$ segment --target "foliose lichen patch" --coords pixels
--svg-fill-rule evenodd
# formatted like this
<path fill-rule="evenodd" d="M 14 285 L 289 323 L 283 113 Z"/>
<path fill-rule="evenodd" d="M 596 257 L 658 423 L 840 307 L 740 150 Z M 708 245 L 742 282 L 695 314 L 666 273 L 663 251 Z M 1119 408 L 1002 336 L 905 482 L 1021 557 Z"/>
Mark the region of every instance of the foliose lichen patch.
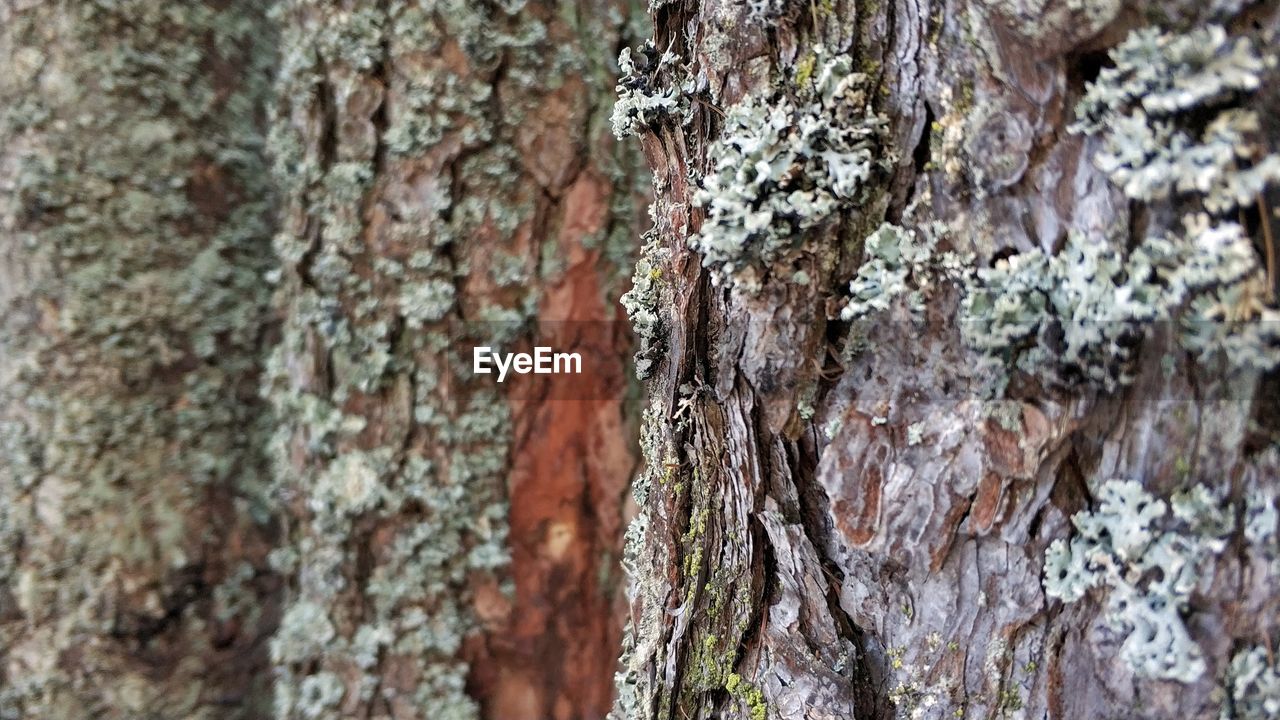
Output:
<path fill-rule="evenodd" d="M 1069 383 L 1085 378 L 1110 387 L 1127 382 L 1138 345 L 1157 323 L 1173 323 L 1184 346 L 1204 359 L 1224 357 L 1233 367 L 1264 371 L 1280 364 L 1280 319 L 1257 251 L 1235 213 L 1255 203 L 1265 187 L 1280 180 L 1280 156 L 1265 152 L 1255 111 L 1230 105 L 1258 89 L 1277 61 L 1247 37 L 1230 37 L 1222 27 L 1212 25 L 1180 34 L 1148 28 L 1135 31 L 1111 53 L 1114 67 L 1104 68 L 1079 104 L 1074 129 L 1092 137 L 1093 161 L 1131 200 L 1164 208 L 1180 222 L 1154 225 L 1137 247 L 1128 249 L 1116 238 L 1071 232 L 1063 249 L 1051 254 L 1038 249 L 1006 258 L 978 271 L 964 301 L 964 334 L 970 346 L 1025 371 Z"/>
<path fill-rule="evenodd" d="M 1135 481 L 1111 480 L 1100 487 L 1097 508 L 1076 513 L 1071 519 L 1077 533 L 1068 541 L 1057 539 L 1046 552 L 1044 585 L 1046 594 L 1069 603 L 1078 601 L 1095 588 L 1106 589 L 1108 625 L 1126 635 L 1119 654 L 1138 677 L 1194 682 L 1207 668 L 1200 648 L 1190 636 L 1183 619 L 1192 593 L 1206 579 L 1200 574 L 1208 558 L 1225 550 L 1227 537 L 1234 531 L 1234 514 L 1201 484 L 1174 495 L 1169 503 L 1154 497 Z"/>
<path fill-rule="evenodd" d="M 868 197 L 870 182 L 888 162 L 880 143 L 887 120 L 872 109 L 864 74 L 853 71 L 848 56 L 828 56 L 819 50 L 820 60 L 810 79 L 793 95 L 749 96 L 726 110 L 722 131 L 707 152 L 714 162 L 694 196 L 694 204 L 704 209 L 705 218 L 700 232 L 688 239 L 717 282 L 731 281 L 744 270 L 768 264 L 812 229 L 856 207 Z"/>
<path fill-rule="evenodd" d="M 680 57 L 670 50 L 659 52 L 651 41 L 646 41 L 633 55 L 632 48 L 624 48 L 619 55 L 618 62 L 621 75 L 616 86 L 617 99 L 613 109 L 611 121 L 614 135 L 619 139 L 637 135 L 661 122 L 683 125 L 691 119 L 691 97 L 694 91 L 694 79 Z"/>
<path fill-rule="evenodd" d="M 906 309 L 918 318 L 924 311 L 926 297 L 941 282 L 963 280 L 969 272 L 967 259 L 951 251 L 941 251 L 937 243 L 946 229 L 939 222 L 915 230 L 885 223 L 864 241 L 865 260 L 849 287 L 850 300 L 841 312 L 841 318 L 847 321 L 865 317 L 873 313 L 887 311 L 898 298 L 905 298 Z"/>

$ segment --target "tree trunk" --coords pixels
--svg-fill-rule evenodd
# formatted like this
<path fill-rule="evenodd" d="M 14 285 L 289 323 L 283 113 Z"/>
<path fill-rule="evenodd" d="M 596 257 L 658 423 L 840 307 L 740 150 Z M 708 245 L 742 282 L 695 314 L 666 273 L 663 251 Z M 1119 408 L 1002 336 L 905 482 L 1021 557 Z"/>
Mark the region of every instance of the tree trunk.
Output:
<path fill-rule="evenodd" d="M 655 2 L 653 44 L 625 52 L 615 127 L 638 138 L 654 176 L 654 220 L 627 304 L 639 334 L 650 402 L 641 436 L 647 467 L 636 487 L 642 513 L 627 534 L 631 605 L 616 718 L 1102 718 L 1273 717 L 1276 711 L 1277 455 L 1275 269 L 1277 112 L 1274 4 L 903 2 Z"/>
<path fill-rule="evenodd" d="M 0 453 L 0 718 L 260 718 L 267 710 L 266 643 L 274 623 L 274 579 L 267 566 L 269 512 L 258 367 L 269 294 L 260 279 L 270 259 L 270 197 L 262 146 L 272 42 L 256 3 L 44 2 L 0 2 L 0 298 Z"/>
<path fill-rule="evenodd" d="M 624 492 L 636 462 L 625 413 L 625 326 L 613 317 L 633 238 L 638 234 L 633 183 L 640 163 L 619 152 L 607 126 L 615 74 L 610 61 L 626 38 L 629 7 L 615 2 L 354 3 L 295 1 L 282 4 L 282 71 L 272 140 L 286 217 L 276 247 L 284 265 L 278 297 L 286 319 L 280 348 L 269 364 L 269 394 L 281 418 L 275 445 L 279 497 L 288 511 L 287 539 L 272 559 L 293 582 L 271 654 L 277 666 L 276 711 L 278 718 L 348 717 L 521 720 L 601 718 L 608 712 L 621 623 L 618 562 Z M 534 343 L 581 351 L 592 369 L 584 375 L 503 383 L 472 374 L 472 347 L 525 348 Z"/>
<path fill-rule="evenodd" d="M 0 0 L 0 542 L 0 718 L 395 718 L 534 720 L 749 718 L 1274 718 L 1280 711 L 1275 645 L 1280 578 L 1280 311 L 1276 303 L 1280 196 L 1280 10 L 1273 1 L 649 1 L 652 42 L 636 46 L 644 13 L 623 0 L 325 1 Z M 536 345 L 582 354 L 583 375 L 482 376 L 472 349 L 528 350 Z M 640 237 L 643 164 L 653 172 L 652 229 Z M 641 463 L 634 521 L 623 540 L 627 484 Z M 626 307 L 637 342 L 617 323 L 617 299 L 634 260 Z M 635 398 L 628 354 L 646 391 Z"/>

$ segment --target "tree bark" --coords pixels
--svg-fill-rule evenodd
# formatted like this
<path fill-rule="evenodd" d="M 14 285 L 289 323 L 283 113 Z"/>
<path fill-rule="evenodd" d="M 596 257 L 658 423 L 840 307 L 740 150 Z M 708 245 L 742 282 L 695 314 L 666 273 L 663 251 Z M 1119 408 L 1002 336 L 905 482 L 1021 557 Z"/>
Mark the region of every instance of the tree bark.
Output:
<path fill-rule="evenodd" d="M 632 191 L 640 162 L 619 149 L 607 130 L 616 51 L 627 40 L 628 6 L 615 2 L 363 3 L 293 1 L 282 4 L 282 71 L 272 145 L 285 201 L 285 223 L 276 245 L 284 266 L 278 295 L 286 320 L 281 345 L 270 364 L 268 392 L 282 421 L 275 445 L 278 496 L 287 509 L 289 537 L 272 558 L 293 581 L 272 654 L 280 673 L 276 687 L 277 718 L 603 718 L 611 703 L 613 667 L 620 634 L 618 557 L 625 487 L 637 461 L 628 439 L 625 383 L 626 331 L 614 314 L 641 198 Z M 534 343 L 582 352 L 590 369 L 583 375 L 500 384 L 472 373 L 472 347 L 527 348 Z"/>
<path fill-rule="evenodd" d="M 262 142 L 273 44 L 256 3 L 34 2 L 0 2 L 0 303 L 0 453 L 0 718 L 257 718 L 269 710 L 266 644 L 275 620 L 275 580 L 265 563 L 271 535 L 258 370 L 269 295 L 260 278 L 270 264 L 271 203 Z"/>
<path fill-rule="evenodd" d="M 1280 581 L 1280 309 L 1276 304 L 1280 187 L 1279 11 L 1273 1 L 650 0 L 650 44 L 636 45 L 645 10 L 627 2 L 282 0 L 278 3 L 0 0 L 0 543 L 0 718 L 417 718 L 518 720 L 752 718 L 1274 718 L 1280 703 L 1274 642 Z M 582 353 L 584 374 L 495 378 L 473 372 L 473 347 L 510 352 L 541 346 Z M 652 228 L 641 236 L 639 179 L 652 170 Z M 623 539 L 627 485 L 637 469 L 635 519 Z"/>
<path fill-rule="evenodd" d="M 1266 691 L 1246 676 L 1274 678 L 1277 455 L 1274 374 L 1234 366 L 1253 350 L 1202 359 L 1178 340 L 1189 297 L 1166 313 L 1120 315 L 1118 286 L 1150 282 L 1160 297 L 1184 291 L 1169 279 L 1194 272 L 1176 264 L 1158 274 L 1137 264 L 1160 237 L 1182 252 L 1197 232 L 1180 224 L 1184 215 L 1245 237 L 1247 277 L 1212 280 L 1260 294 L 1260 307 L 1274 308 L 1275 273 L 1261 270 L 1274 254 L 1274 178 L 1226 209 L 1207 186 L 1160 193 L 1122 175 L 1172 147 L 1169 136 L 1108 167 L 1125 135 L 1168 121 L 1199 147 L 1213 146 L 1205 125 L 1253 111 L 1261 124 L 1233 177 L 1276 153 L 1274 66 L 1266 57 L 1278 26 L 1274 4 L 905 2 L 675 2 L 652 2 L 653 45 L 625 54 L 619 130 L 637 135 L 655 177 L 654 223 L 628 304 L 652 363 L 643 445 L 647 469 L 636 485 L 642 511 L 626 542 L 631 604 L 616 718 L 1150 717 L 1266 717 Z M 1004 346 L 982 335 L 978 317 L 992 293 L 1010 308 L 1051 296 L 1026 322 L 1055 329 Z M 1097 103 L 1104 128 L 1074 128 L 1091 85 L 1113 90 Z M 1085 589 L 1065 588 L 1054 563 L 1068 555 Z M 1253 62 L 1249 81 L 1220 86 L 1226 65 Z M 1144 87 L 1124 52 L 1143 57 L 1154 80 Z M 1117 257 L 1123 272 L 1107 277 L 1089 253 Z M 1108 313 L 1086 317 L 1081 298 L 1093 293 Z M 1224 64 L 1197 75 L 1204 60 L 1182 60 L 1195 51 Z M 1242 314 L 1263 329 L 1275 317 L 1260 309 Z M 1142 177 L 1154 186 L 1181 171 L 1171 167 Z M 1183 96 L 1157 96 L 1175 77 Z M 1016 292 L 1001 284 L 1012 275 L 1029 283 Z M 1073 359 L 1076 342 L 1098 355 Z M 852 191 L 842 162 L 858 169 Z"/>

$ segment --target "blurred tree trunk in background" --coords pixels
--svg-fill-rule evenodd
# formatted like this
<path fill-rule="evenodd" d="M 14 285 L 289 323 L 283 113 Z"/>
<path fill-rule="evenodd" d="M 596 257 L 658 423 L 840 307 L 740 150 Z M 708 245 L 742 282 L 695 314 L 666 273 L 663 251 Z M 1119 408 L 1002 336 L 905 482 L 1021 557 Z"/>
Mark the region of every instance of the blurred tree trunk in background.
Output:
<path fill-rule="evenodd" d="M 0 3 L 0 246 L 3 250 L 0 416 L 4 442 L 0 502 L 0 718 L 601 718 L 610 707 L 621 626 L 620 544 L 627 484 L 637 464 L 628 332 L 617 311 L 644 209 L 640 155 L 622 150 L 608 129 L 618 48 L 635 42 L 642 9 L 611 2 L 279 2 L 267 10 L 252 2 L 7 2 Z M 535 340 L 584 355 L 584 376 L 472 382 L 471 346 L 516 350 Z"/>
<path fill-rule="evenodd" d="M 269 266 L 272 204 L 263 144 L 274 40 L 257 3 L 49 2 L 4 1 L 0 12 L 0 457 L 0 718 L 260 718 L 270 711 L 266 644 L 275 620 L 277 583 L 268 568 L 264 405 L 259 401 L 259 359 L 270 293 L 262 278 Z"/>
<path fill-rule="evenodd" d="M 272 559 L 291 584 L 271 655 L 281 674 L 275 692 L 278 718 L 348 717 L 523 720 L 602 718 L 610 706 L 621 627 L 619 553 L 626 486 L 637 462 L 626 412 L 626 323 L 616 316 L 643 207 L 640 160 L 621 153 L 608 127 L 618 48 L 635 41 L 627 27 L 637 12 L 617 2 L 340 2 L 297 0 L 280 4 L 281 44 L 279 106 L 270 139 L 285 215 L 275 246 L 283 264 L 278 298 L 285 318 L 281 345 L 268 364 L 268 394 L 281 419 L 274 445 L 279 496 L 288 516 L 286 537 Z M 541 344 L 582 351 L 586 374 L 533 382 L 472 377 L 472 346 L 526 347 L 537 333 Z"/>
<path fill-rule="evenodd" d="M 638 136 L 655 179 L 654 223 L 627 304 L 649 369 L 650 404 L 641 436 L 648 467 L 636 488 L 642 511 L 626 542 L 632 602 L 617 718 L 804 718 L 1252 718 L 1274 717 L 1277 705 L 1276 442 L 1276 384 L 1261 373 L 1275 353 L 1274 255 L 1277 112 L 1274 3 L 905 2 L 653 1 L 653 44 L 624 54 L 618 131 Z M 1230 354 L 1199 359 L 1177 318 L 1222 312 L 1240 325 L 1212 324 Z M 1069 130 L 1088 84 L 1097 80 L 1080 131 Z"/>

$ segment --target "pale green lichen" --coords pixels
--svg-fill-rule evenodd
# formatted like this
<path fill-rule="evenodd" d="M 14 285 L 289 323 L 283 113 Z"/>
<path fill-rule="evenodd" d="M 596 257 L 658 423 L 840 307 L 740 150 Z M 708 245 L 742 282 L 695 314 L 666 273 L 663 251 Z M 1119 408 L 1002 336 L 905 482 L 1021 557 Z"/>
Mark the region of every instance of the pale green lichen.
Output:
<path fill-rule="evenodd" d="M 1068 541 L 1055 540 L 1046 553 L 1044 588 L 1048 596 L 1075 603 L 1096 587 L 1107 591 L 1107 623 L 1126 636 L 1119 654 L 1137 676 L 1191 683 L 1202 675 L 1206 667 L 1202 651 L 1189 634 L 1183 620 L 1192 592 L 1199 586 L 1204 563 L 1225 548 L 1225 538 L 1234 530 L 1233 516 L 1221 506 L 1219 499 L 1201 485 L 1174 496 L 1169 505 L 1149 494 L 1138 482 L 1111 480 L 1099 488 L 1097 509 L 1082 511 L 1071 517 L 1077 533 Z"/>
<path fill-rule="evenodd" d="M 663 284 L 662 275 L 666 252 L 660 246 L 655 234 L 650 233 L 636 263 L 631 289 L 620 297 L 620 302 L 627 314 L 638 341 L 638 346 L 635 356 L 635 371 L 638 378 L 642 380 L 649 376 L 665 347 L 663 312 L 661 305 Z"/>
<path fill-rule="evenodd" d="M 342 522 L 344 518 L 356 516 L 373 509 L 387 499 L 388 489 L 383 481 L 383 476 L 391 466 L 391 453 L 389 449 L 381 448 L 372 452 L 352 451 L 341 454 L 316 478 L 315 483 L 308 495 L 308 505 L 317 522 Z"/>
<path fill-rule="evenodd" d="M 964 336 L 972 347 L 1026 371 L 1069 383 L 1086 378 L 1110 387 L 1128 382 L 1138 345 L 1159 322 L 1177 323 L 1179 341 L 1203 360 L 1224 357 L 1232 367 L 1264 371 L 1280 365 L 1280 314 L 1272 303 L 1254 246 L 1240 225 L 1224 216 L 1254 202 L 1265 188 L 1280 180 L 1280 156 L 1264 153 L 1258 116 L 1251 110 L 1221 106 L 1258 89 L 1276 58 L 1259 52 L 1249 38 L 1229 38 L 1221 26 L 1209 26 L 1181 34 L 1139 29 L 1111 53 L 1115 66 L 1102 71 L 1079 105 L 1076 130 L 1099 136 L 1094 163 L 1134 201 L 1178 203 L 1183 226 L 1154 231 L 1130 250 L 1118 238 L 1092 237 L 1072 231 L 1063 250 L 1051 255 L 1039 249 L 999 260 L 994 267 L 979 270 L 964 299 Z"/>
<path fill-rule="evenodd" d="M 432 279 L 422 282 L 405 284 L 402 288 L 400 296 L 400 305 L 401 313 L 411 327 L 420 327 L 424 324 L 441 320 L 453 308 L 455 296 L 455 285 L 446 279 Z"/>
<path fill-rule="evenodd" d="M 1179 341 L 1204 361 L 1223 356 L 1234 366 L 1260 371 L 1272 370 L 1280 364 L 1280 310 L 1275 307 L 1266 276 L 1257 265 L 1257 259 L 1249 240 L 1240 226 L 1234 223 L 1211 225 L 1203 214 L 1188 219 L 1187 233 L 1197 239 L 1196 253 L 1184 261 L 1179 273 L 1188 288 L 1194 290 L 1193 282 L 1201 281 L 1204 292 L 1193 297 L 1179 329 Z"/>
<path fill-rule="evenodd" d="M 1280 514 L 1277 510 L 1274 493 L 1264 491 L 1255 491 L 1248 496 L 1245 510 L 1244 533 L 1246 539 L 1251 543 L 1257 545 L 1264 545 L 1274 541 L 1280 528 Z"/>
<path fill-rule="evenodd" d="M 887 121 L 872 109 L 865 86 L 866 76 L 852 71 L 848 56 L 829 56 L 819 51 L 822 61 L 811 83 L 797 90 L 796 96 L 749 96 L 727 110 L 721 134 L 707 151 L 714 164 L 693 199 L 707 214 L 700 232 L 688 239 L 716 281 L 731 280 L 744 269 L 772 261 L 807 231 L 866 201 L 871 181 L 888 160 L 880 139 Z"/>
<path fill-rule="evenodd" d="M 908 445 L 913 446 L 918 445 L 922 442 L 927 425 L 924 421 L 911 424 L 907 428 L 907 433 Z"/>
<path fill-rule="evenodd" d="M 694 91 L 693 78 L 678 56 L 669 50 L 659 53 L 651 41 L 645 41 L 634 57 L 631 48 L 624 48 L 618 58 L 620 74 L 616 90 L 618 96 L 611 118 L 613 133 L 619 139 L 640 134 L 653 128 L 660 122 L 668 122 L 678 125 L 686 124 L 692 118 L 690 99 Z"/>
<path fill-rule="evenodd" d="M 904 298 L 908 313 L 918 318 L 923 314 L 926 297 L 938 283 L 946 280 L 957 281 L 967 276 L 966 259 L 952 252 L 937 250 L 937 244 L 945 228 L 937 224 L 926 226 L 917 231 L 885 223 L 869 236 L 864 243 L 866 259 L 850 285 L 850 300 L 840 314 L 845 321 L 863 318 L 873 313 L 886 311 L 899 299 Z"/>
<path fill-rule="evenodd" d="M 1006 358 L 1015 367 L 1068 382 L 1086 378 L 1110 386 L 1130 381 L 1129 369 L 1142 336 L 1156 323 L 1176 319 L 1185 304 L 1224 289 L 1240 288 L 1258 273 L 1255 251 L 1237 224 L 1211 225 L 1201 216 L 1191 216 L 1184 234 L 1148 239 L 1128 253 L 1109 243 L 1072 233 L 1062 251 L 1050 256 L 1037 249 L 997 261 L 993 268 L 979 269 L 963 302 L 963 333 L 968 345 L 987 354 Z M 1187 317 L 1184 341 L 1207 356 L 1228 340 L 1242 337 L 1238 332 L 1223 339 L 1220 332 L 1233 327 L 1220 321 L 1207 325 Z M 1280 357 L 1265 344 L 1240 348 L 1230 356 L 1237 363 L 1266 368 L 1274 364 Z M 1268 333 L 1270 324 L 1254 323 L 1254 332 Z M 1210 317 L 1207 307 L 1198 317 Z M 1233 313 L 1234 305 L 1221 312 Z"/>
<path fill-rule="evenodd" d="M 746 0 L 746 6 L 748 18 L 761 24 L 776 23 L 784 14 L 786 7 L 786 0 Z"/>
<path fill-rule="evenodd" d="M 626 626 L 619 660 L 620 668 L 615 675 L 616 696 L 609 720 L 635 720 L 652 715 L 649 711 L 656 699 L 653 685 L 644 672 L 644 665 L 647 660 L 644 647 L 637 647 L 637 643 L 654 636 L 663 621 L 661 606 L 654 605 L 652 595 L 657 592 L 648 580 L 647 554 L 650 549 L 650 494 L 663 491 L 669 481 L 673 463 L 672 452 L 663 438 L 660 412 L 650 403 L 643 408 L 640 435 L 640 446 L 645 465 L 631 485 L 632 498 L 641 510 L 629 524 L 623 537 L 622 568 L 634 582 L 628 594 L 642 601 L 643 613 L 638 617 L 631 615 Z"/>
<path fill-rule="evenodd" d="M 333 715 L 331 709 L 335 708 L 346 692 L 342 678 L 331 672 L 321 672 L 304 678 L 299 687 L 295 708 L 302 717 L 309 720 Z"/>
<path fill-rule="evenodd" d="M 1105 129 L 1124 109 L 1137 106 L 1152 116 L 1168 116 L 1221 102 L 1235 93 L 1256 91 L 1261 85 L 1264 71 L 1274 66 L 1275 58 L 1260 55 L 1249 38 L 1230 38 L 1221 26 L 1209 25 L 1182 34 L 1166 33 L 1155 27 L 1140 28 L 1134 31 L 1110 53 L 1114 66 L 1101 71 L 1076 110 L 1081 119 L 1077 127 L 1091 133 Z"/>
<path fill-rule="evenodd" d="M 1252 204 L 1267 185 L 1280 181 L 1280 156 L 1263 154 L 1257 140 L 1260 135 L 1260 123 L 1256 112 L 1233 109 L 1222 112 L 1206 127 L 1198 141 L 1165 120 L 1151 117 L 1141 110 L 1111 118 L 1100 151 L 1093 157 L 1098 167 L 1131 198 L 1147 202 L 1164 199 L 1175 193 L 1182 194 L 1195 193 L 1202 196 L 1205 209 L 1212 213 L 1224 213 Z"/>
<path fill-rule="evenodd" d="M 1280 675 L 1269 652 L 1264 647 L 1255 647 L 1241 650 L 1235 654 L 1227 671 L 1226 687 L 1227 693 L 1219 716 L 1219 720 L 1269 720 L 1280 716 Z"/>

